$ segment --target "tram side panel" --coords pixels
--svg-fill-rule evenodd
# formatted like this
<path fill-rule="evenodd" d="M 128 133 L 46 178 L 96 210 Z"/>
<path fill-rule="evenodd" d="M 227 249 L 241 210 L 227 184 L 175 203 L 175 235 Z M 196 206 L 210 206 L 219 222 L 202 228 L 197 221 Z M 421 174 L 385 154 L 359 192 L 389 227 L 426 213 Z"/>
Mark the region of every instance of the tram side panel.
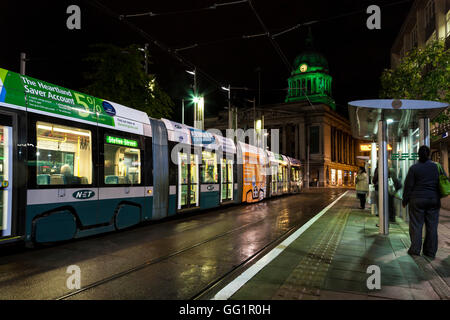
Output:
<path fill-rule="evenodd" d="M 151 218 L 155 220 L 164 218 L 169 215 L 169 199 L 170 195 L 169 180 L 169 172 L 170 168 L 169 166 L 170 158 L 167 131 L 163 122 L 159 120 L 150 119 L 152 130 L 153 141 L 152 150 L 152 161 L 147 161 L 152 163 L 153 187 L 153 205 L 152 216 Z M 173 215 L 174 205 L 171 209 Z"/>
<path fill-rule="evenodd" d="M 5 107 L 0 103 L 0 131 L 1 139 L 0 150 L 1 154 L 0 163 L 0 233 L 1 243 L 6 243 L 10 241 L 14 241 L 25 233 L 27 174 L 27 122 L 26 112 L 21 108 L 14 109 Z"/>
<path fill-rule="evenodd" d="M 220 206 L 220 186 L 219 175 L 221 169 L 219 168 L 220 160 L 218 159 L 217 150 L 212 150 L 203 148 L 200 162 L 200 208 L 203 209 L 208 209 Z"/>
<path fill-rule="evenodd" d="M 178 191 L 178 186 L 177 188 L 178 180 L 178 166 L 171 158 L 171 154 L 173 150 L 177 143 L 168 140 L 168 155 L 169 181 L 168 204 L 168 216 L 175 215 L 177 211 Z"/>
<path fill-rule="evenodd" d="M 118 230 L 126 228 L 139 223 L 144 220 L 144 216 L 146 197 L 146 193 L 145 174 L 143 174 L 145 167 L 146 157 L 144 136 L 99 127 L 99 135 L 98 139 L 99 147 L 99 196 L 97 225 L 113 225 Z M 128 141 L 132 146 L 123 145 L 121 141 Z"/>
<path fill-rule="evenodd" d="M 98 195 L 98 185 L 96 179 L 98 172 L 97 148 L 97 144 L 93 142 L 98 140 L 96 126 L 40 115 L 28 112 L 28 172 L 26 228 L 26 240 L 31 240 L 39 242 L 49 242 L 73 239 L 79 229 L 88 228 L 97 224 Z M 71 181 L 65 178 L 63 172 L 73 172 Z"/>
<path fill-rule="evenodd" d="M 237 160 L 235 165 L 236 175 L 235 196 L 235 203 L 240 203 L 244 202 L 243 198 L 244 182 L 243 158 L 241 145 L 238 142 L 236 145 L 236 158 Z"/>
<path fill-rule="evenodd" d="M 151 179 L 145 178 L 145 172 L 149 167 L 144 165 L 146 140 L 143 136 L 62 119 L 32 114 L 28 125 L 30 145 L 34 145 L 29 153 L 29 170 L 27 200 L 27 240 L 38 242 L 52 242 L 87 236 L 129 227 L 137 224 L 151 216 L 149 201 L 146 191 L 150 190 Z"/>
<path fill-rule="evenodd" d="M 264 172 L 265 167 L 262 160 L 260 159 L 260 155 L 249 151 L 243 150 L 242 152 L 243 160 L 243 164 L 242 168 L 243 174 L 242 201 L 244 202 L 251 203 L 260 201 L 264 199 L 266 194 L 266 178 Z"/>

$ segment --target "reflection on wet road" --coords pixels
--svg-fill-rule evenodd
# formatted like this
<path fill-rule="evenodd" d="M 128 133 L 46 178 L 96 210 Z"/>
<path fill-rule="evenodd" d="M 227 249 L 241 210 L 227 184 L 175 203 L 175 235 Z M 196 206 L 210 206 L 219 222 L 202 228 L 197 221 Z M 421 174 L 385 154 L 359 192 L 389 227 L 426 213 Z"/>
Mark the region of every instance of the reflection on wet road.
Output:
<path fill-rule="evenodd" d="M 81 287 L 88 289 L 67 298 L 72 299 L 189 299 L 211 282 L 225 274 L 271 242 L 279 238 L 294 226 L 301 226 L 346 190 L 340 189 L 312 189 L 301 194 L 283 197 L 251 205 L 233 206 L 143 226 L 124 231 L 42 248 L 10 253 L 0 252 L 0 299 L 54 299 L 73 292 L 66 287 L 66 280 L 70 276 L 66 271 L 69 265 L 78 265 L 81 270 Z"/>

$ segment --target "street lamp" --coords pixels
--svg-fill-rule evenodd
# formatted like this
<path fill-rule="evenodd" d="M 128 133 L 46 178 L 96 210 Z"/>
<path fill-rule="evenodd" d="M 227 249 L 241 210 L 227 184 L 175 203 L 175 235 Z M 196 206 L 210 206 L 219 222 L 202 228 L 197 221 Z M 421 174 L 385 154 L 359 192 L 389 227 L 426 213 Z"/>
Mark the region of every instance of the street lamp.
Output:
<path fill-rule="evenodd" d="M 197 97 L 197 86 L 196 73 L 196 69 L 195 67 L 193 71 L 187 70 L 185 71 L 189 74 L 194 76 L 194 84 L 193 88 L 194 94 L 194 128 L 198 128 L 203 130 L 204 124 L 203 126 L 204 116 L 203 118 L 204 112 L 204 101 L 203 97 Z M 200 107 L 199 108 L 199 103 L 201 103 Z"/>
<path fill-rule="evenodd" d="M 230 85 L 227 87 L 222 86 L 221 89 L 228 92 L 228 125 L 229 129 L 233 129 L 232 113 L 231 106 L 231 89 Z"/>
<path fill-rule="evenodd" d="M 228 126 L 230 130 L 231 129 L 237 130 L 237 107 L 232 108 L 231 105 L 231 90 L 250 90 L 246 87 L 231 87 L 231 85 L 227 85 L 229 86 L 227 87 L 222 86 L 221 89 L 228 92 L 228 108 L 229 122 Z M 234 112 L 234 117 L 233 115 Z"/>
<path fill-rule="evenodd" d="M 148 74 L 148 48 L 149 44 L 147 42 L 144 47 L 145 48 L 138 48 L 139 51 L 144 52 L 145 64 L 145 73 Z"/>

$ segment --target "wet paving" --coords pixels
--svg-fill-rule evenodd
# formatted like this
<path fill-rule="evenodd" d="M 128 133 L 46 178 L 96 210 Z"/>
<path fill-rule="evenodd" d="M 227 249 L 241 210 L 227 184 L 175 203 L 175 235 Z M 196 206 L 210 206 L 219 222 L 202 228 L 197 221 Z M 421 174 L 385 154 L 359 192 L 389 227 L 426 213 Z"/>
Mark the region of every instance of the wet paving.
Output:
<path fill-rule="evenodd" d="M 34 249 L 0 249 L 0 299 L 55 299 L 74 292 L 67 287 L 66 283 L 69 276 L 66 269 L 73 264 L 79 266 L 81 271 L 81 287 L 87 289 L 67 298 L 71 299 L 189 299 L 198 293 L 214 280 L 219 278 L 272 242 L 284 235 L 291 228 L 301 226 L 346 190 L 340 189 L 311 189 L 301 194 L 281 197 L 251 205 L 241 205 L 211 210 L 137 227 L 127 230 Z"/>

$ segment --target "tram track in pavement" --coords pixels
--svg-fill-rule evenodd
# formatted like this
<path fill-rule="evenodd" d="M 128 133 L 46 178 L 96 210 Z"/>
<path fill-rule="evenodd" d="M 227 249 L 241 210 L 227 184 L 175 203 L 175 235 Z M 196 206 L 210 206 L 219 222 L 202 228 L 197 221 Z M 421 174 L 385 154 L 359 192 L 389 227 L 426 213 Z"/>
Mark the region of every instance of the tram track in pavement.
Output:
<path fill-rule="evenodd" d="M 237 228 L 232 229 L 194 244 L 176 251 L 170 254 L 152 259 L 149 260 L 137 266 L 128 269 L 105 278 L 94 282 L 86 286 L 64 295 L 58 297 L 53 300 L 64 300 L 79 294 L 86 291 L 107 283 L 122 277 L 141 270 L 184 253 L 188 251 L 196 248 L 200 246 L 221 238 L 237 231 L 244 229 L 248 227 L 265 221 L 265 218 L 252 222 L 251 222 Z M 252 257 L 258 253 L 258 250 Z"/>
<path fill-rule="evenodd" d="M 91 283 L 81 288 L 55 298 L 53 300 L 65 300 L 76 296 L 87 291 L 103 285 L 123 277 L 155 265 L 159 263 L 170 259 L 194 249 L 219 239 L 236 232 L 264 222 L 267 218 L 263 218 L 256 221 L 250 222 L 239 227 L 235 228 L 198 242 L 194 244 L 178 250 L 169 254 L 150 259 L 134 267 L 125 270 Z M 236 273 L 250 265 L 264 255 L 274 247 L 285 239 L 297 229 L 310 220 L 306 220 L 297 223 L 284 232 L 279 236 L 265 244 L 255 252 L 237 264 L 232 266 L 229 270 L 211 281 L 195 294 L 190 297 L 189 300 L 197 300 L 206 297 L 213 290 L 223 284 L 226 279 L 231 277 Z"/>

